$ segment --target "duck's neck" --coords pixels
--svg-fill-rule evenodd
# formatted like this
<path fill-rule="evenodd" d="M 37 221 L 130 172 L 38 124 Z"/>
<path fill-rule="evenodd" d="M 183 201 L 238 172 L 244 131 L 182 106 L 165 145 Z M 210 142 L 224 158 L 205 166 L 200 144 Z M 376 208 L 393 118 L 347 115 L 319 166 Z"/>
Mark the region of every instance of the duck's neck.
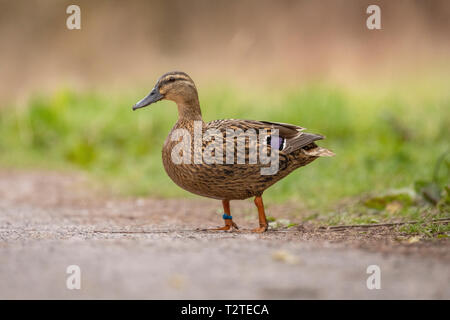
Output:
<path fill-rule="evenodd" d="M 194 99 L 190 101 L 177 102 L 178 110 L 178 121 L 180 122 L 193 121 L 203 121 L 200 107 L 198 99 Z"/>

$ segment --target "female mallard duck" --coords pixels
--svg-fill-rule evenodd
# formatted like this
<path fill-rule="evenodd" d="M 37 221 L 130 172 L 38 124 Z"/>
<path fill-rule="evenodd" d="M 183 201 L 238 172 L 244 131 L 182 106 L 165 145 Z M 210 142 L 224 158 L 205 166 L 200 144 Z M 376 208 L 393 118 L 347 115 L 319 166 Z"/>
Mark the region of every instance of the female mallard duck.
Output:
<path fill-rule="evenodd" d="M 150 94 L 133 106 L 133 110 L 144 107 L 163 99 L 174 101 L 178 107 L 179 118 L 165 142 L 162 152 L 164 168 L 171 179 L 180 187 L 190 192 L 206 197 L 223 200 L 225 226 L 212 230 L 223 230 L 238 229 L 231 216 L 229 201 L 253 197 L 259 213 L 259 227 L 252 231 L 263 232 L 268 229 L 262 198 L 263 191 L 299 167 L 304 166 L 321 156 L 334 156 L 332 152 L 315 144 L 315 140 L 322 140 L 324 136 L 302 132 L 304 128 L 290 124 L 262 121 L 227 119 L 229 120 L 217 120 L 207 123 L 203 121 L 196 87 L 193 81 L 185 72 L 168 72 L 160 77 Z"/>

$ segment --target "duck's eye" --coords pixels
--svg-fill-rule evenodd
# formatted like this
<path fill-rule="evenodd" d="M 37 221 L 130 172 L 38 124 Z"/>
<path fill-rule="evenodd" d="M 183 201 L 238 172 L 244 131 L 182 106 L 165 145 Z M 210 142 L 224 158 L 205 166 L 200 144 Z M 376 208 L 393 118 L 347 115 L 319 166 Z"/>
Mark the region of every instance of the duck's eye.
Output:
<path fill-rule="evenodd" d="M 168 82 L 174 82 L 175 80 L 175 78 L 174 77 L 170 77 L 168 80 Z"/>

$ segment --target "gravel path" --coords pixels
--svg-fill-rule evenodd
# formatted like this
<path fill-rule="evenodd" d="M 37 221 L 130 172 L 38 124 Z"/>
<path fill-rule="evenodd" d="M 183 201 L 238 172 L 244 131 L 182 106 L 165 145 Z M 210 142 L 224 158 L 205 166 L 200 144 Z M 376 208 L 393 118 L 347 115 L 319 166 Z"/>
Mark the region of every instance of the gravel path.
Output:
<path fill-rule="evenodd" d="M 394 298 L 409 299 L 450 299 L 450 246 L 447 240 L 408 244 L 395 242 L 390 234 L 380 230 L 374 234 L 344 233 L 310 230 L 306 227 L 274 230 L 260 236 L 246 232 L 214 232 L 196 231 L 197 227 L 217 226 L 220 222 L 219 202 L 200 199 L 128 199 L 103 196 L 86 185 L 86 181 L 78 176 L 49 172 L 4 171 L 0 172 L 0 299 L 37 298 L 60 298 L 64 299 L 93 298 L 118 298 L 157 299 L 172 298 L 195 299 L 299 299 L 358 298 L 367 299 Z M 256 224 L 256 216 L 251 201 L 232 202 L 233 215 L 240 226 L 250 227 Z M 68 265 L 78 265 L 81 270 L 81 290 L 68 290 L 66 285 Z M 366 272 L 368 265 L 378 265 L 381 271 L 381 289 L 368 290 L 366 281 L 369 276 Z M 286 213 L 292 211 L 283 206 L 270 207 L 272 216 L 292 218 Z"/>

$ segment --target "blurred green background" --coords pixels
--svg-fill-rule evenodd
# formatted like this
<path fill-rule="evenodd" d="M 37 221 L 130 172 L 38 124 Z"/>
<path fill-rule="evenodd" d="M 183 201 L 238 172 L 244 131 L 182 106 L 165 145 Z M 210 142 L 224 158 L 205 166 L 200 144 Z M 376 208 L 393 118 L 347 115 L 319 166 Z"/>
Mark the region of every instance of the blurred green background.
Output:
<path fill-rule="evenodd" d="M 438 158 L 449 151 L 450 123 L 450 44 L 448 40 L 450 5 L 445 1 L 319 1 L 155 1 L 151 2 L 77 1 L 82 13 L 82 29 L 71 31 L 65 28 L 66 10 L 71 1 L 0 1 L 0 84 L 0 165 L 5 168 L 36 168 L 85 171 L 104 186 L 120 194 L 171 197 L 190 197 L 188 193 L 178 188 L 165 174 L 161 160 L 161 147 L 177 116 L 175 105 L 165 101 L 138 112 L 131 112 L 131 106 L 147 94 L 162 73 L 171 70 L 184 70 L 196 81 L 205 121 L 224 118 L 256 119 L 293 123 L 327 136 L 320 144 L 334 151 L 337 157 L 320 159 L 308 166 L 300 169 L 269 189 L 265 194 L 269 203 L 299 201 L 311 209 L 329 208 L 348 198 L 384 193 L 388 190 L 413 187 L 417 183 L 433 181 L 442 191 L 449 182 L 449 162 L 446 157 L 434 181 L 433 174 Z M 365 10 L 369 4 L 379 4 L 382 11 L 382 30 L 367 30 Z"/>

